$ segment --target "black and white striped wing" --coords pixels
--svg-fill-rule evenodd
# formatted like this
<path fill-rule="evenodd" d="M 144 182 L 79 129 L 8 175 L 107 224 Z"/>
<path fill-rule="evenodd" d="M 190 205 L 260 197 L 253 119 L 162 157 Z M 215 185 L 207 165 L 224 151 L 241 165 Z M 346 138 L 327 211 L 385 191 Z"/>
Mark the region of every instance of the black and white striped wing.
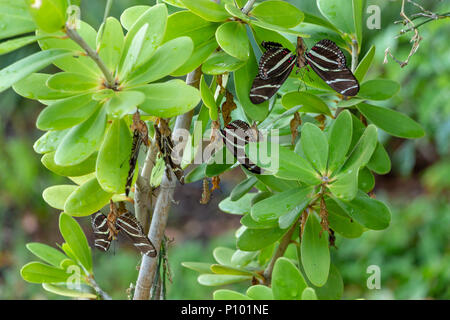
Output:
<path fill-rule="evenodd" d="M 130 191 L 133 178 L 139 153 L 139 151 L 143 141 L 140 133 L 138 130 L 134 130 L 133 136 L 131 153 L 129 161 L 129 165 L 130 165 L 128 174 L 126 182 L 125 191 L 126 196 L 128 197 Z"/>
<path fill-rule="evenodd" d="M 116 223 L 117 227 L 124 231 L 131 239 L 135 247 L 143 254 L 151 257 L 155 257 L 157 253 L 156 249 L 154 246 L 145 234 L 142 227 L 135 217 L 130 212 L 126 212 L 117 218 Z"/>
<path fill-rule="evenodd" d="M 107 217 L 100 212 L 98 212 L 91 215 L 91 223 L 94 234 L 95 243 L 95 247 L 101 250 L 106 252 L 109 248 L 111 243 L 110 234 L 107 221 Z"/>
<path fill-rule="evenodd" d="M 251 172 L 257 174 L 262 174 L 262 169 L 252 162 L 250 160 L 245 153 L 245 146 L 248 142 L 253 141 L 257 141 L 257 137 L 254 133 L 252 128 L 245 122 L 240 120 L 235 120 L 229 124 L 223 129 L 220 130 L 225 145 L 233 154 L 241 165 Z"/>
<path fill-rule="evenodd" d="M 359 91 L 359 84 L 357 80 L 346 64 L 346 59 L 343 53 L 337 45 L 331 40 L 326 39 L 320 41 L 312 47 L 309 51 L 305 53 L 305 57 L 308 63 L 315 72 L 332 88 L 339 93 L 345 96 L 355 96 Z"/>

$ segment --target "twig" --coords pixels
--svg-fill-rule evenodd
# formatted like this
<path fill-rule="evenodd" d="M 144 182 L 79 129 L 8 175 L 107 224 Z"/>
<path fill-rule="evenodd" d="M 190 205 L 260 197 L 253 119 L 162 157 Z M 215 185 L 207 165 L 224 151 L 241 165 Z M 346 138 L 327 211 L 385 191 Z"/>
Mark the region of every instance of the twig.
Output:
<path fill-rule="evenodd" d="M 352 45 L 351 43 L 352 50 L 352 54 L 351 71 L 354 73 L 357 67 L 358 63 L 358 43 L 356 39 L 352 39 Z"/>
<path fill-rule="evenodd" d="M 177 179 L 175 177 L 172 171 L 170 171 L 171 179 L 164 173 L 160 186 L 160 191 L 158 195 L 148 235 L 150 239 L 156 248 L 160 248 L 167 222 L 169 210 L 172 202 Z M 153 258 L 144 255 L 142 261 L 136 285 L 134 296 L 134 300 L 148 300 L 150 297 L 150 292 L 152 284 L 158 264 L 158 257 Z M 188 129 L 191 123 L 194 110 L 190 111 L 177 117 L 175 127 L 172 135 L 173 137 L 178 129 Z M 186 82 L 187 84 L 198 88 L 202 69 L 198 68 L 187 75 Z"/>
<path fill-rule="evenodd" d="M 69 38 L 78 44 L 86 53 L 97 65 L 100 69 L 104 75 L 106 80 L 106 86 L 109 88 L 116 89 L 116 84 L 112 74 L 101 59 L 96 51 L 91 48 L 79 34 L 75 29 L 68 25 L 66 25 L 65 31 Z"/>
<path fill-rule="evenodd" d="M 112 300 L 112 298 L 105 292 L 100 288 L 94 279 L 92 275 L 91 275 L 87 277 L 87 280 L 88 282 L 95 291 L 99 297 L 100 296 L 103 300 Z"/>
<path fill-rule="evenodd" d="M 298 225 L 298 223 L 295 223 L 282 238 L 278 247 L 269 264 L 265 270 L 263 274 L 265 280 L 265 284 L 269 285 L 271 281 L 272 274 L 274 266 L 278 258 L 282 257 L 291 241 L 292 236 Z"/>
<path fill-rule="evenodd" d="M 248 15 L 248 14 L 251 10 L 256 0 L 248 0 L 246 4 L 244 6 L 241 11 L 246 15 Z"/>

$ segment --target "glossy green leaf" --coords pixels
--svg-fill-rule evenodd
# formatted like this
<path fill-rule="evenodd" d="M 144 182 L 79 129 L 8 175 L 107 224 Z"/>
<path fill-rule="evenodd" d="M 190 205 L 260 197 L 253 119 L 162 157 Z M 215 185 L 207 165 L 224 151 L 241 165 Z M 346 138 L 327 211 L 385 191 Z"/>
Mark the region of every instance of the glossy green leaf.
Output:
<path fill-rule="evenodd" d="M 337 200 L 336 201 L 341 208 L 345 210 L 348 215 L 361 224 L 366 227 L 373 230 L 382 230 L 388 227 L 390 222 L 391 216 L 389 208 L 382 202 L 371 198 L 367 195 L 361 191 L 359 191 L 355 199 L 349 202 Z"/>
<path fill-rule="evenodd" d="M 211 271 L 215 273 L 215 274 L 234 275 L 238 275 L 251 276 L 255 275 L 251 272 L 247 271 L 248 270 L 233 267 L 216 264 L 211 265 Z"/>
<path fill-rule="evenodd" d="M 334 231 L 343 236 L 347 238 L 357 238 L 361 236 L 364 231 L 364 227 L 350 217 L 332 198 L 325 197 L 325 201 L 328 214 L 328 219 L 330 226 Z"/>
<path fill-rule="evenodd" d="M 65 0 L 42 0 L 38 1 L 30 0 L 26 0 L 28 10 L 35 23 L 37 27 L 47 32 L 55 32 L 63 29 L 66 21 L 66 11 L 69 3 Z"/>
<path fill-rule="evenodd" d="M 279 192 L 298 187 L 300 186 L 300 183 L 296 181 L 291 180 L 287 180 L 281 179 L 271 175 L 255 175 L 256 178 L 261 182 L 272 190 L 275 191 Z"/>
<path fill-rule="evenodd" d="M 256 59 L 254 55 L 253 50 L 250 50 L 250 56 L 246 63 L 243 67 L 239 69 L 234 72 L 234 77 L 235 89 L 236 95 L 239 100 L 244 111 L 248 118 L 257 121 L 263 121 L 266 117 L 268 113 L 269 107 L 269 100 L 257 105 L 253 104 L 250 100 L 249 94 L 254 78 L 258 73 L 258 65 Z"/>
<path fill-rule="evenodd" d="M 317 0 L 317 5 L 322 15 L 329 21 L 340 30 L 345 33 L 350 33 L 354 32 L 354 26 L 352 14 L 352 1 L 332 0 Z"/>
<path fill-rule="evenodd" d="M 266 286 L 262 285 L 255 285 L 248 288 L 246 293 L 249 298 L 256 300 L 272 300 L 274 299 L 272 289 Z"/>
<path fill-rule="evenodd" d="M 104 108 L 99 108 L 91 117 L 82 123 L 74 127 L 65 135 L 57 149 L 54 160 L 56 164 L 63 166 L 75 165 L 81 163 L 92 155 L 99 147 L 103 137 L 106 127 L 106 114 Z"/>
<path fill-rule="evenodd" d="M 6 27 L 0 28 L 0 39 L 11 38 L 15 36 L 34 31 L 37 28 L 27 8 L 27 5 L 25 1 L 19 1 L 1 0 L 0 5 L 2 9 L 0 13 L 0 20 L 3 26 L 8 26 Z"/>
<path fill-rule="evenodd" d="M 65 270 L 39 262 L 31 262 L 22 267 L 20 271 L 22 278 L 26 281 L 33 283 L 54 283 L 65 282 L 70 275 Z"/>
<path fill-rule="evenodd" d="M 342 277 L 339 272 L 335 265 L 331 264 L 328 278 L 326 284 L 320 287 L 314 287 L 317 297 L 321 300 L 339 300 L 342 298 L 344 290 L 344 285 Z"/>
<path fill-rule="evenodd" d="M 230 15 L 225 9 L 223 4 L 219 4 L 213 1 L 207 0 L 181 0 L 185 7 L 186 7 L 191 11 L 197 15 L 208 21 L 216 22 L 220 22 L 224 21 L 230 17 Z"/>
<path fill-rule="evenodd" d="M 233 214 L 237 214 L 241 215 L 242 214 L 249 213 L 250 211 L 252 198 L 255 196 L 255 193 L 249 193 L 247 194 L 236 201 L 232 201 L 230 197 L 228 197 L 223 200 L 219 203 L 219 209 L 227 213 Z"/>
<path fill-rule="evenodd" d="M 360 112 L 376 126 L 394 136 L 405 138 L 419 138 L 425 135 L 423 128 L 415 121 L 403 114 L 387 108 L 375 106 L 363 103 L 360 103 L 357 107 Z"/>
<path fill-rule="evenodd" d="M 213 294 L 213 299 L 216 300 L 252 300 L 248 297 L 247 296 L 235 291 L 226 289 L 219 289 L 221 290 L 216 290 Z"/>
<path fill-rule="evenodd" d="M 159 117 L 172 117 L 183 114 L 192 109 L 198 104 L 201 98 L 200 92 L 195 88 L 186 84 L 180 80 L 172 80 L 162 83 L 156 83 L 136 88 L 135 90 L 143 92 L 146 96 L 146 100 L 139 108 L 151 115 Z"/>
<path fill-rule="evenodd" d="M 217 28 L 216 34 L 216 38 L 217 42 L 224 51 L 228 54 L 240 60 L 245 61 L 249 59 L 250 55 L 250 48 L 245 26 L 238 22 L 234 21 L 230 21 L 221 25 L 221 26 Z"/>
<path fill-rule="evenodd" d="M 274 243 L 282 237 L 288 230 L 278 228 L 266 229 L 256 229 L 244 228 L 244 230 L 239 236 L 237 240 L 237 245 L 238 249 L 245 251 L 256 251 L 268 246 Z"/>
<path fill-rule="evenodd" d="M 30 55 L 8 66 L 0 71 L 0 92 L 4 91 L 13 85 L 17 82 L 23 79 L 32 73 L 40 70 L 49 65 L 54 61 L 59 58 L 67 56 L 71 54 L 71 52 L 67 50 L 59 49 L 53 49 L 38 52 Z"/>
<path fill-rule="evenodd" d="M 309 288 L 305 288 L 301 296 L 301 300 L 318 300 L 315 290 L 313 288 L 307 287 Z"/>
<path fill-rule="evenodd" d="M 97 295 L 94 293 L 88 291 L 88 290 L 92 290 L 92 287 L 85 285 L 80 285 L 81 289 L 82 290 L 72 289 L 68 288 L 68 284 L 64 283 L 65 284 L 59 284 L 43 283 L 42 286 L 45 290 L 50 292 L 56 294 L 67 297 L 83 299 L 89 299 L 93 300 L 97 299 Z"/>
<path fill-rule="evenodd" d="M 390 172 L 391 168 L 391 161 L 387 152 L 383 145 L 380 143 L 378 143 L 376 148 L 371 158 L 367 164 L 367 167 L 371 170 L 378 174 L 386 174 Z"/>
<path fill-rule="evenodd" d="M 108 131 L 100 148 L 96 164 L 96 173 L 98 182 L 105 191 L 111 193 L 121 193 L 125 192 L 125 186 L 130 165 L 129 164 L 129 160 L 131 152 L 132 138 L 128 126 L 124 120 L 114 120 L 108 130 Z"/>
<path fill-rule="evenodd" d="M 252 176 L 244 180 L 240 183 L 234 188 L 233 189 L 230 194 L 230 197 L 232 201 L 237 201 L 250 191 L 258 181 L 257 177 Z"/>
<path fill-rule="evenodd" d="M 181 265 L 189 269 L 202 273 L 211 273 L 211 269 L 210 268 L 212 264 L 208 263 L 196 262 L 182 262 Z"/>
<path fill-rule="evenodd" d="M 68 197 L 77 189 L 77 185 L 56 185 L 47 188 L 44 190 L 42 196 L 45 201 L 52 207 L 60 210 L 64 210 L 64 205 Z"/>
<path fill-rule="evenodd" d="M 259 45 L 263 42 L 261 41 L 267 41 L 276 42 L 281 44 L 286 48 L 293 52 L 295 51 L 296 46 L 288 39 L 284 36 L 278 32 L 252 25 L 251 29 L 253 33 L 254 37 L 256 41 Z"/>
<path fill-rule="evenodd" d="M 208 159 L 206 168 L 205 173 L 207 177 L 212 177 L 217 176 L 230 169 L 236 162 L 234 155 L 224 146 L 218 150 Z"/>
<path fill-rule="evenodd" d="M 307 286 L 306 282 L 298 269 L 290 260 L 284 257 L 277 259 L 277 260 L 273 269 L 272 278 L 272 287 L 273 295 L 276 300 L 300 300 L 303 291 Z"/>
<path fill-rule="evenodd" d="M 357 78 L 359 82 L 363 81 L 364 78 L 366 74 L 372 63 L 375 53 L 375 47 L 373 44 L 369 50 L 368 50 L 366 54 L 360 62 L 357 67 L 354 74 L 356 78 Z"/>
<path fill-rule="evenodd" d="M 307 277 L 315 285 L 319 287 L 324 285 L 327 280 L 330 267 L 330 254 L 328 244 L 328 239 L 326 231 L 321 233 L 322 228 L 314 214 L 310 213 L 307 220 L 301 242 L 301 261 Z"/>
<path fill-rule="evenodd" d="M 27 243 L 26 246 L 27 249 L 39 258 L 48 263 L 56 267 L 59 267 L 61 262 L 65 259 L 67 258 L 62 252 L 54 248 L 47 245 L 40 243 L 34 242 L 32 243 Z"/>
<path fill-rule="evenodd" d="M 291 28 L 296 26 L 302 21 L 304 17 L 302 12 L 293 5 L 289 3 L 283 1 L 275 0 L 269 0 L 259 4 L 253 8 L 250 14 L 260 20 L 267 23 L 287 28 Z"/>
<path fill-rule="evenodd" d="M 314 15 L 307 12 L 303 12 L 304 16 L 304 18 L 303 22 L 309 24 L 311 24 L 317 26 L 324 27 L 336 32 L 339 32 L 339 30 L 332 24 L 328 21 L 319 17 Z"/>
<path fill-rule="evenodd" d="M 251 215 L 254 220 L 263 222 L 265 221 L 278 219 L 279 217 L 292 211 L 301 212 L 308 205 L 312 198 L 313 187 L 306 187 L 302 188 L 291 189 L 277 194 L 258 202 L 251 207 Z"/>
<path fill-rule="evenodd" d="M 112 117 L 116 119 L 120 119 L 129 114 L 133 114 L 138 108 L 140 104 L 144 102 L 146 97 L 143 92 L 137 91 L 119 91 L 114 93 L 110 99 L 105 103 L 106 112 Z"/>
<path fill-rule="evenodd" d="M 366 193 L 368 193 L 373 190 L 373 189 L 375 185 L 375 180 L 374 176 L 370 170 L 366 167 L 359 169 L 358 178 L 358 188 Z"/>
<path fill-rule="evenodd" d="M 347 169 L 342 171 L 341 171 L 334 177 L 335 181 L 328 185 L 328 188 L 337 198 L 345 200 L 351 200 L 355 197 L 358 190 L 358 169 L 360 168 L 355 167 L 351 167 Z"/>
<path fill-rule="evenodd" d="M 41 161 L 47 169 L 59 175 L 64 176 L 69 176 L 73 177 L 82 176 L 95 171 L 95 165 L 97 157 L 97 153 L 94 153 L 84 161 L 78 164 L 71 166 L 61 166 L 55 163 L 54 158 L 56 152 L 49 152 L 44 155 L 41 159 Z"/>
<path fill-rule="evenodd" d="M 207 84 L 203 75 L 202 76 L 200 82 L 200 90 L 203 102 L 209 109 L 209 112 L 211 120 L 216 121 L 218 120 L 218 110 L 213 93 Z"/>
<path fill-rule="evenodd" d="M 146 5 L 137 5 L 128 8 L 124 10 L 120 17 L 120 22 L 123 27 L 127 30 L 130 30 L 133 26 L 139 19 L 149 8 L 150 10 L 150 6 Z"/>
<path fill-rule="evenodd" d="M 198 282 L 203 285 L 206 286 L 221 286 L 240 282 L 247 281 L 252 279 L 252 276 L 238 275 L 233 275 L 213 274 L 203 274 L 198 277 Z"/>
<path fill-rule="evenodd" d="M 288 34 L 296 36 L 305 38 L 309 38 L 309 35 L 305 33 L 298 31 L 295 29 L 291 29 L 276 25 L 268 23 L 263 21 L 257 20 L 251 20 L 251 25 L 277 32 Z"/>
<path fill-rule="evenodd" d="M 101 35 L 101 39 L 97 38 L 97 50 L 100 57 L 110 71 L 113 72 L 115 71 L 119 63 L 121 56 L 124 44 L 124 36 L 122 27 L 119 21 L 113 17 L 108 17 L 104 25 L 102 26 L 103 30 L 99 35 Z"/>
<path fill-rule="evenodd" d="M 356 39 L 358 43 L 358 47 L 360 48 L 362 47 L 363 31 L 363 13 L 365 2 L 364 0 L 352 0 L 353 17 L 355 34 L 356 34 Z M 358 51 L 359 53 L 359 48 Z"/>
<path fill-rule="evenodd" d="M 328 143 L 329 147 L 329 151 L 328 168 L 330 172 L 334 172 L 343 162 L 350 146 L 352 138 L 352 120 L 350 112 L 347 110 L 341 112 L 332 125 L 330 130 Z"/>
<path fill-rule="evenodd" d="M 75 73 L 63 72 L 50 76 L 46 83 L 49 88 L 57 91 L 70 92 L 77 93 L 95 89 L 96 87 L 100 86 L 100 80 L 86 75 Z"/>
<path fill-rule="evenodd" d="M 301 105 L 299 112 L 325 114 L 331 116 L 331 112 L 329 108 L 325 102 L 320 98 L 315 95 L 305 92 L 300 92 L 296 91 L 294 92 L 290 92 L 284 95 L 283 94 L 282 102 L 283 106 L 288 109 L 292 108 L 296 106 Z"/>
<path fill-rule="evenodd" d="M 37 36 L 33 35 L 31 36 L 26 36 L 9 40 L 1 42 L 0 45 L 0 55 L 2 55 L 16 50 L 32 43 L 33 43 L 42 38 L 41 36 Z"/>
<path fill-rule="evenodd" d="M 256 257 L 258 253 L 256 252 L 249 252 L 240 250 L 236 250 L 233 254 L 231 258 L 231 264 L 238 267 L 243 267 L 249 264 Z"/>
<path fill-rule="evenodd" d="M 173 6 L 175 6 L 179 8 L 186 8 L 183 3 L 182 1 L 184 0 L 161 0 L 164 2 Z"/>
<path fill-rule="evenodd" d="M 385 100 L 390 98 L 396 94 L 400 89 L 400 84 L 395 81 L 387 79 L 376 79 L 372 80 L 369 80 L 361 84 L 360 90 L 357 96 L 364 99 L 373 100 Z"/>
<path fill-rule="evenodd" d="M 99 109 L 99 105 L 97 101 L 93 101 L 91 94 L 83 94 L 77 96 L 71 97 L 61 100 L 59 100 L 43 109 L 36 122 L 36 126 L 41 130 L 60 130 L 70 128 L 87 120 L 94 113 Z"/>
<path fill-rule="evenodd" d="M 94 213 L 99 210 L 108 203 L 112 196 L 112 194 L 107 192 L 102 189 L 97 180 L 96 177 L 92 177 L 92 178 L 83 184 L 74 191 L 65 202 L 64 209 L 65 212 L 73 216 L 87 216 Z"/>
<path fill-rule="evenodd" d="M 228 13 L 233 16 L 239 19 L 248 23 L 250 20 L 249 16 L 243 13 L 240 8 L 236 7 L 233 3 L 233 5 L 231 4 L 225 3 L 225 8 Z"/>
<path fill-rule="evenodd" d="M 369 125 L 364 132 L 358 142 L 354 149 L 347 160 L 342 167 L 342 171 L 354 168 L 357 169 L 366 165 L 370 159 L 378 143 L 377 138 L 377 128 L 373 125 Z"/>
<path fill-rule="evenodd" d="M 219 264 L 226 265 L 232 265 L 231 262 L 231 258 L 235 250 L 225 247 L 216 247 L 213 251 L 213 255 L 215 259 Z"/>
<path fill-rule="evenodd" d="M 190 171 L 185 175 L 185 182 L 186 184 L 198 181 L 206 177 L 206 172 L 205 174 L 206 167 L 206 163 L 204 163 L 196 167 Z"/>
<path fill-rule="evenodd" d="M 47 87 L 46 83 L 48 78 L 53 75 L 48 74 L 38 73 L 33 73 L 13 85 L 13 88 L 16 93 L 22 96 L 30 99 L 39 100 L 56 100 L 66 98 L 74 94 L 69 92 L 64 92 L 53 90 Z"/>
<path fill-rule="evenodd" d="M 50 152 L 55 151 L 60 142 L 65 135 L 70 130 L 68 129 L 64 130 L 52 131 L 47 132 L 42 136 L 34 143 L 33 148 L 36 153 L 43 154 Z"/>
<path fill-rule="evenodd" d="M 88 242 L 84 233 L 80 226 L 75 219 L 68 215 L 69 214 L 61 213 L 59 221 L 59 225 L 60 231 L 64 239 L 71 249 L 73 253 L 77 258 L 78 260 L 88 272 L 92 272 L 92 262 L 91 249 L 88 244 Z"/>
<path fill-rule="evenodd" d="M 309 161 L 320 173 L 325 174 L 326 169 L 327 165 L 328 153 L 328 143 L 327 139 L 325 135 L 316 125 L 309 123 L 305 123 L 302 127 L 301 131 L 301 135 L 300 142 L 304 153 L 306 157 Z"/>
<path fill-rule="evenodd" d="M 207 74 L 216 75 L 222 74 L 227 72 L 231 72 L 241 68 L 245 63 L 245 62 L 229 55 L 223 51 L 215 52 L 202 64 L 202 72 Z"/>
<path fill-rule="evenodd" d="M 144 24 L 137 32 L 134 36 L 131 42 L 124 58 L 120 61 L 119 68 L 119 78 L 120 82 L 127 80 L 129 75 L 133 71 L 131 70 L 137 69 L 138 63 L 138 59 L 144 46 L 144 43 L 146 39 L 147 33 L 148 28 L 149 30 L 149 24 Z M 143 69 L 141 67 L 138 71 Z M 131 78 L 134 76 L 132 75 L 129 77 Z"/>

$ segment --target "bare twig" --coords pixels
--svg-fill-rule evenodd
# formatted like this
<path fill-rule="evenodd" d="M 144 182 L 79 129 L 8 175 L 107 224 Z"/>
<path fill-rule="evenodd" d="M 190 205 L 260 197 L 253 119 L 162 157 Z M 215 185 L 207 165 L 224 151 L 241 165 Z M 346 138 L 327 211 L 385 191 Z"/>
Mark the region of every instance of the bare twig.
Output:
<path fill-rule="evenodd" d="M 112 74 L 101 59 L 96 51 L 91 48 L 79 34 L 76 30 L 69 25 L 66 25 L 65 31 L 69 38 L 76 42 L 97 65 L 105 76 L 106 86 L 113 89 L 116 87 L 116 84 Z"/>
<path fill-rule="evenodd" d="M 160 191 L 158 195 L 148 235 L 150 239 L 156 248 L 160 248 L 166 227 L 170 207 L 173 200 L 173 196 L 177 180 L 171 170 L 170 172 L 170 180 L 165 172 L 160 185 Z M 158 260 L 158 256 L 153 258 L 143 255 L 134 295 L 134 300 L 148 300 L 150 297 L 150 292 L 154 277 L 157 270 Z M 177 117 L 172 136 L 174 136 L 179 129 L 188 129 L 190 126 L 194 110 L 192 110 L 182 115 Z M 201 69 L 199 68 L 187 75 L 186 83 L 190 85 L 198 88 L 201 74 Z"/>
<path fill-rule="evenodd" d="M 90 285 L 95 291 L 100 298 L 104 300 L 112 300 L 112 298 L 105 292 L 99 287 L 92 275 L 87 277 L 87 280 Z"/>
<path fill-rule="evenodd" d="M 352 46 L 351 44 L 352 50 L 352 54 L 351 71 L 354 73 L 357 67 L 358 63 L 358 43 L 356 39 L 352 39 Z"/>
<path fill-rule="evenodd" d="M 256 0 L 248 0 L 246 4 L 244 6 L 241 11 L 245 14 L 248 15 L 248 14 L 251 10 Z"/>

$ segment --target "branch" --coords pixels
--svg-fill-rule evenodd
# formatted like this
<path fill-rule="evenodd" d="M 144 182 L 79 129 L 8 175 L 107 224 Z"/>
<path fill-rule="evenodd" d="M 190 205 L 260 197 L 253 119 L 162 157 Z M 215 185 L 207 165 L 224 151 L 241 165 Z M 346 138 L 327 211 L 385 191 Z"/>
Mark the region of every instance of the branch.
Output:
<path fill-rule="evenodd" d="M 92 275 L 90 276 L 88 276 L 87 279 L 88 282 L 95 291 L 97 295 L 101 297 L 104 300 L 112 300 L 112 298 L 105 292 L 100 288 L 94 279 Z"/>
<path fill-rule="evenodd" d="M 91 48 L 79 34 L 75 29 L 68 25 L 66 25 L 65 31 L 69 38 L 76 42 L 97 65 L 100 69 L 104 75 L 107 82 L 106 86 L 113 89 L 116 87 L 116 84 L 112 74 L 101 59 L 96 51 Z"/>
<path fill-rule="evenodd" d="M 244 7 L 243 7 L 241 11 L 246 15 L 248 15 L 248 14 L 251 10 L 256 0 L 248 0 Z"/>
<path fill-rule="evenodd" d="M 352 46 L 351 44 L 352 50 L 352 56 L 351 69 L 352 73 L 354 73 L 358 64 L 358 43 L 356 39 L 352 39 Z"/>
<path fill-rule="evenodd" d="M 170 207 L 173 200 L 173 196 L 177 180 L 172 171 L 170 171 L 171 178 L 170 180 L 165 172 L 161 182 L 160 188 L 155 207 L 148 236 L 156 248 L 160 249 L 166 226 Z M 150 291 L 156 271 L 158 263 L 158 256 L 153 258 L 143 255 L 133 300 L 148 300 L 150 297 Z M 172 135 L 173 137 L 178 129 L 189 129 L 191 123 L 194 110 L 190 111 L 177 117 Z M 187 84 L 198 88 L 202 69 L 198 68 L 187 75 L 186 82 Z"/>

